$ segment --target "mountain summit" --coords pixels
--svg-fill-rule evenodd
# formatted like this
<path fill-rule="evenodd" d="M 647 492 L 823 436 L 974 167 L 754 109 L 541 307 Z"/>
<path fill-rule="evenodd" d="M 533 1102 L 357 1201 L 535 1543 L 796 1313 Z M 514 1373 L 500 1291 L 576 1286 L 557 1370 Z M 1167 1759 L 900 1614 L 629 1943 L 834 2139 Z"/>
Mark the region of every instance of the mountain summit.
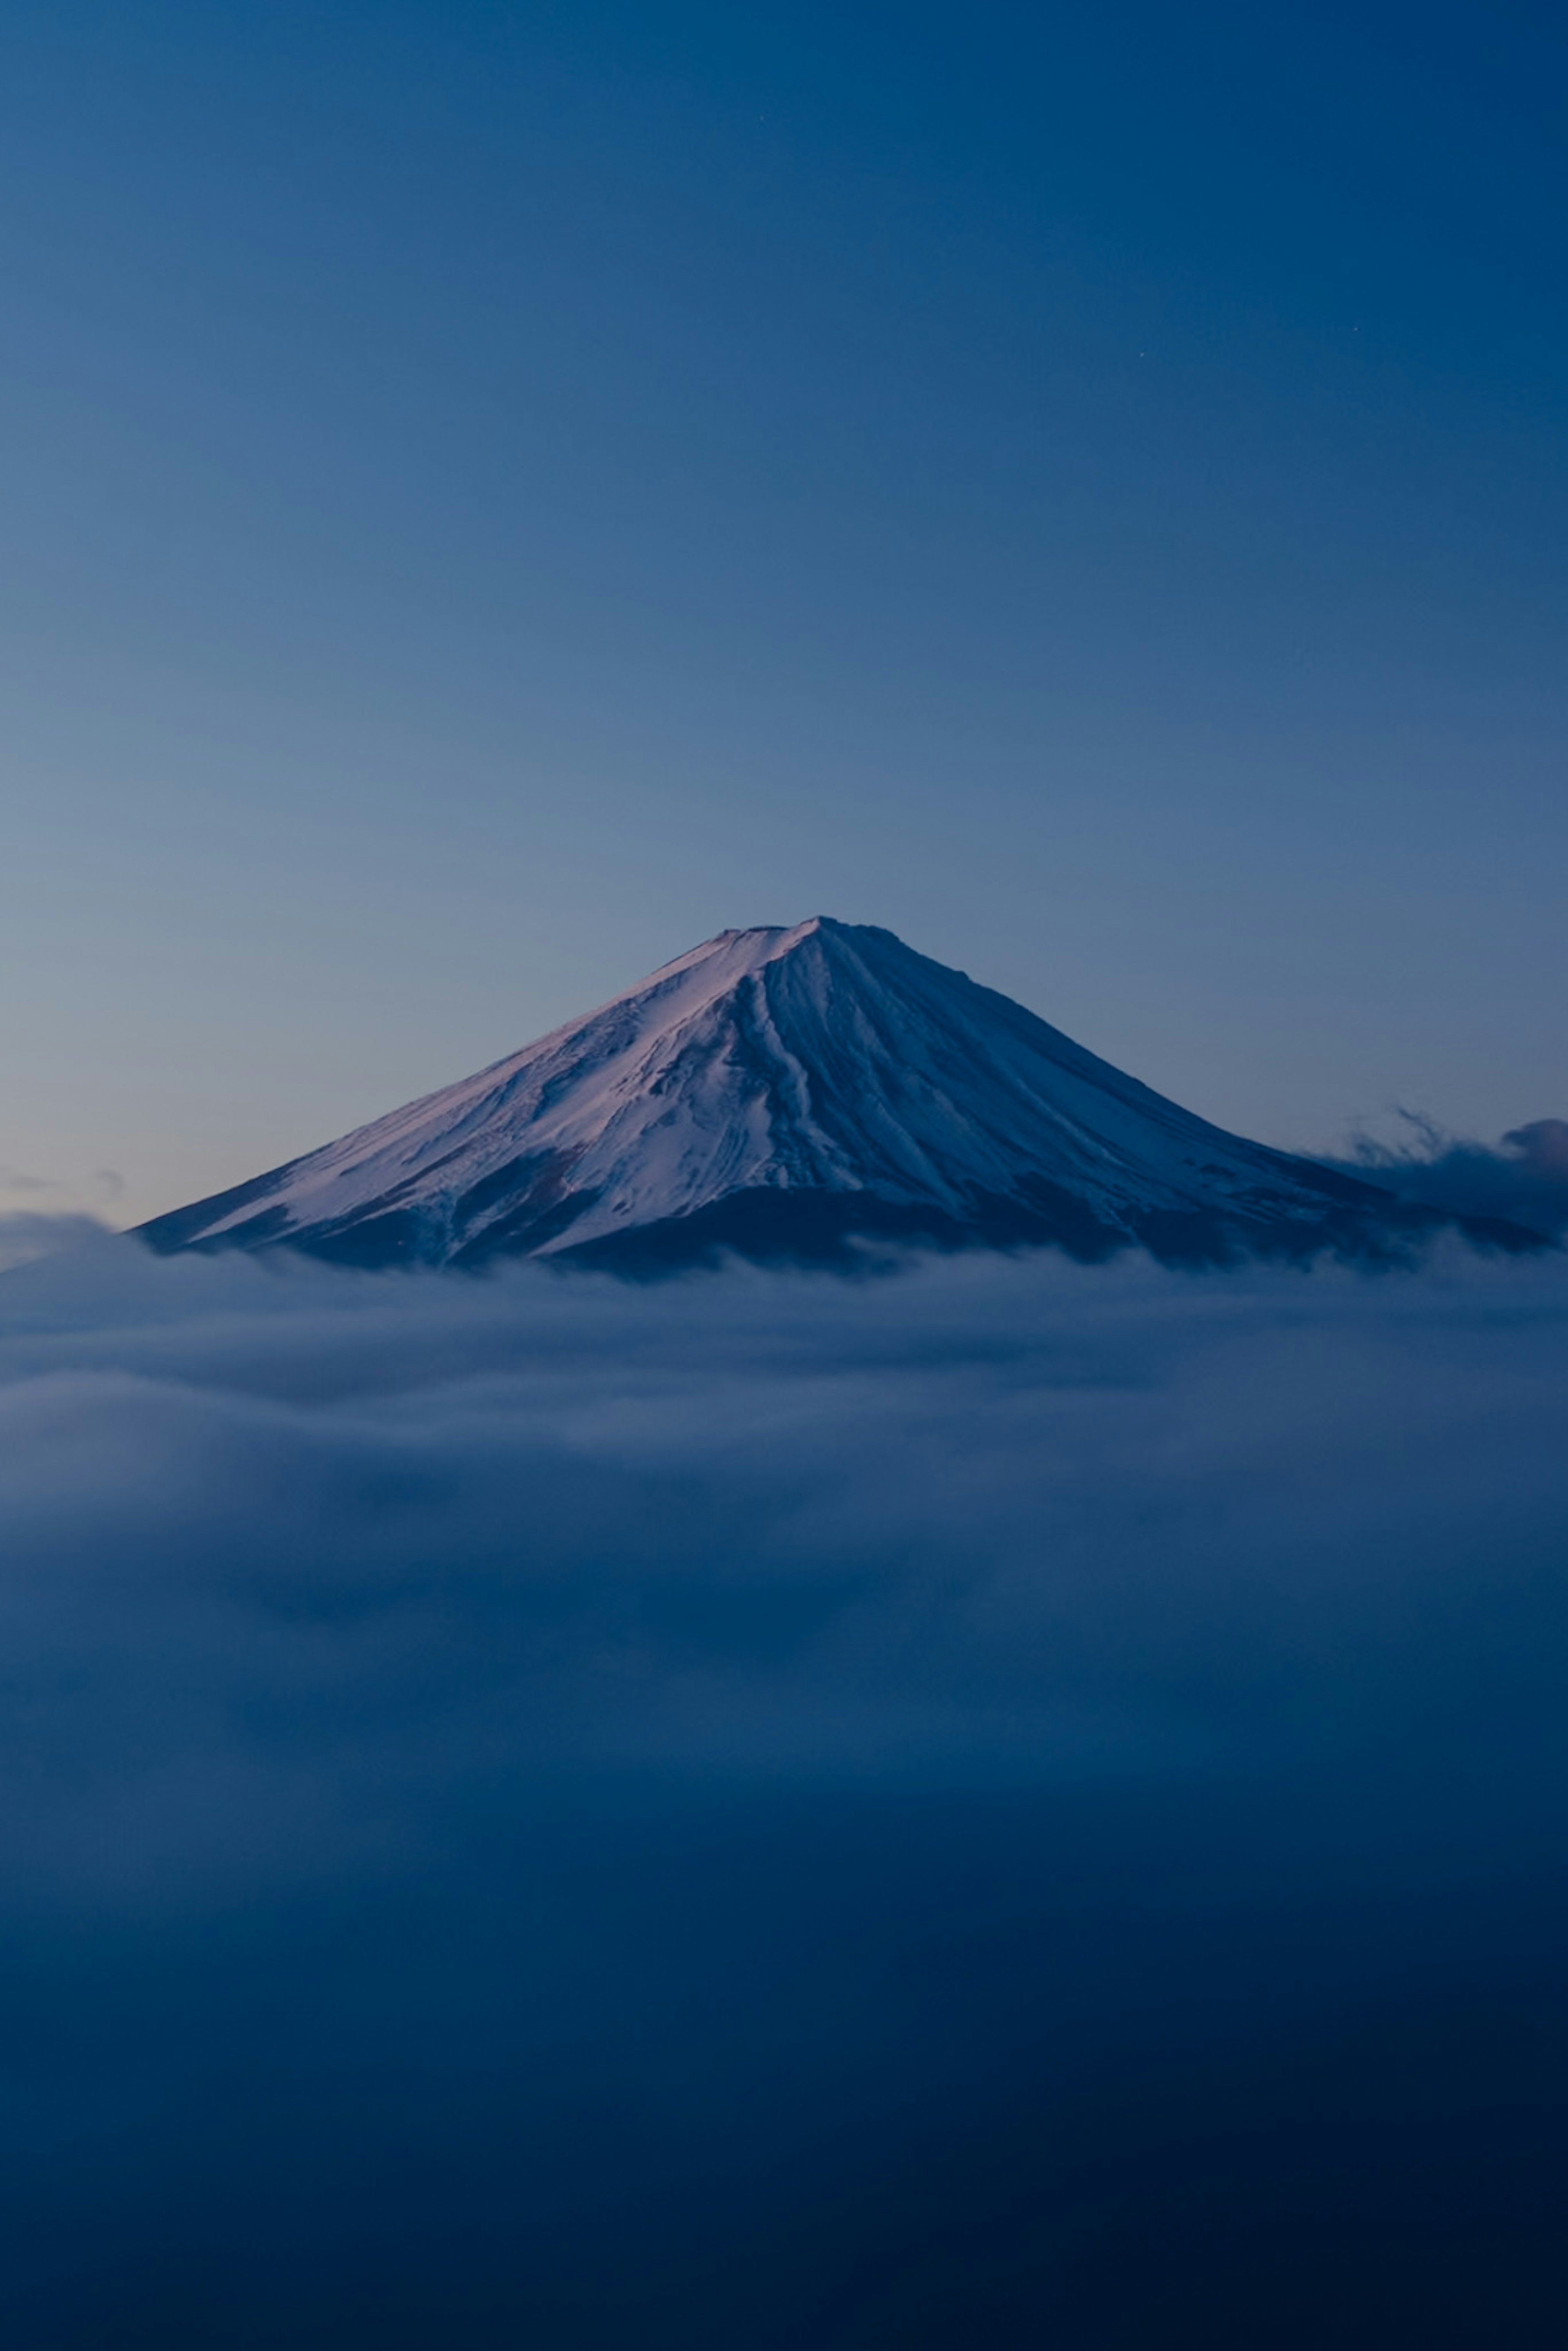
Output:
<path fill-rule="evenodd" d="M 754 1258 L 849 1263 L 869 1244 L 1057 1244 L 1090 1259 L 1135 1242 L 1173 1261 L 1212 1262 L 1252 1249 L 1271 1254 L 1385 1248 L 1389 1228 L 1439 1221 L 1348 1176 L 1227 1134 L 1118 1071 L 1013 1001 L 912 950 L 889 931 L 817 917 L 800 925 L 722 932 L 608 1004 L 484 1071 L 235 1188 L 155 1219 L 140 1231 L 156 1249 L 287 1247 L 356 1265 L 477 1264 L 525 1254 L 646 1271 L 703 1260 L 727 1248 Z"/>

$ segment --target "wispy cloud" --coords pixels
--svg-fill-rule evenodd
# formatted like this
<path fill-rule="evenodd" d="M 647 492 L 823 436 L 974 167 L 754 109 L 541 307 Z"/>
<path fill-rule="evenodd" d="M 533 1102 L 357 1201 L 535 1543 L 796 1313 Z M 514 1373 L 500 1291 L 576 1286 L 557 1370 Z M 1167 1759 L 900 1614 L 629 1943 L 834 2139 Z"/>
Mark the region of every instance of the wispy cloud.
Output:
<path fill-rule="evenodd" d="M 1496 1147 L 1451 1135 L 1419 1113 L 1397 1112 L 1402 1133 L 1396 1141 L 1360 1136 L 1345 1156 L 1327 1162 L 1383 1184 L 1404 1197 L 1462 1216 L 1502 1217 L 1552 1238 L 1568 1232 L 1568 1121 L 1547 1117 L 1506 1133 Z"/>
<path fill-rule="evenodd" d="M 42 1195 L 63 1192 L 67 1187 L 55 1181 L 9 1165 L 0 1164 L 0 1193 L 17 1195 Z"/>

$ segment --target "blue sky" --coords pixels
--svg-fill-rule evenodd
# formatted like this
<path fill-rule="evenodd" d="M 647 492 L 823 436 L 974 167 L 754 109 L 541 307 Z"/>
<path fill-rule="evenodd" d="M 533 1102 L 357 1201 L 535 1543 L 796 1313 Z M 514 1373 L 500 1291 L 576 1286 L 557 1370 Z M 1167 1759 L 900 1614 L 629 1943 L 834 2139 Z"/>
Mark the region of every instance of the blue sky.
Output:
<path fill-rule="evenodd" d="M 5 1198 L 144 1214 L 249 1174 L 505 1051 L 721 926 L 826 912 L 879 923 L 1001 987 L 1197 1110 L 1275 1142 L 1315 1146 L 1400 1100 L 1479 1135 L 1563 1111 L 1560 996 L 1568 694 L 1563 659 L 1565 35 L 1548 11 L 1483 7 L 538 6 L 10 6 L 0 34 L 0 423 Z"/>

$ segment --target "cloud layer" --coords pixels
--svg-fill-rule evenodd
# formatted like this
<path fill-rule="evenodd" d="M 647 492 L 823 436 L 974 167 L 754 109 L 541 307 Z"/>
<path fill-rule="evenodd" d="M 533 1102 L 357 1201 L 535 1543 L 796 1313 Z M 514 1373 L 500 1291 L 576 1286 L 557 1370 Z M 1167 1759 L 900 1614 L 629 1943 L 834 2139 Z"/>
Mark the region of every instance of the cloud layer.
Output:
<path fill-rule="evenodd" d="M 522 1269 L 486 1283 L 150 1256 L 102 1236 L 0 1283 L 0 1611 L 4 1624 L 0 1828 L 18 2001 L 6 2176 L 34 2230 L 8 2287 L 15 2340 L 92 2342 L 131 2306 L 159 2341 L 538 2340 L 547 2344 L 957 2341 L 986 2277 L 993 2340 L 1049 2323 L 1070 2344 L 1162 2340 L 1308 2342 L 1334 2295 L 1303 2285 L 1291 2333 L 1265 2291 L 1270 2260 L 1301 2268 L 1302 2211 L 1335 2261 L 1373 2259 L 1399 2314 L 1434 2344 L 1474 2317 L 1485 2244 L 1327 2213 L 1335 2171 L 1307 2083 L 1429 2079 L 1400 2034 L 1465 2036 L 1502 1995 L 1549 2036 L 1567 1714 L 1568 1269 L 1448 1254 L 1419 1276 L 1261 1272 L 1199 1278 L 1040 1259 L 951 1262 L 868 1285 L 736 1273 L 648 1291 Z M 1254 2232 L 1260 2275 L 1199 2258 L 1217 2198 Z M 1540 2047 L 1466 2077 L 1495 2116 L 1544 2062 Z M 1124 2257 L 1156 2176 L 1176 2206 L 1152 2270 Z M 1431 2192 L 1455 2194 L 1469 2157 L 1439 2129 L 1390 2159 L 1450 2165 Z M 1527 2226 L 1513 2258 L 1516 2340 L 1538 2283 Z M 1371 2056 L 1343 2053 L 1392 2001 Z"/>
<path fill-rule="evenodd" d="M 104 1229 L 95 1219 L 82 1215 L 63 1215 L 35 1211 L 0 1212 L 0 1272 L 101 1238 Z M 13 1178 L 11 1187 L 43 1191 L 57 1188 L 43 1183 Z M 0 1170 L 0 1190 L 6 1188 L 4 1170 Z"/>
<path fill-rule="evenodd" d="M 1327 1163 L 1387 1186 L 1401 1196 L 1460 1216 L 1502 1217 L 1553 1239 L 1568 1234 L 1568 1121 L 1545 1117 L 1503 1134 L 1498 1148 L 1454 1137 L 1417 1114 L 1402 1113 L 1405 1138 L 1396 1144 L 1364 1138 L 1352 1157 Z"/>

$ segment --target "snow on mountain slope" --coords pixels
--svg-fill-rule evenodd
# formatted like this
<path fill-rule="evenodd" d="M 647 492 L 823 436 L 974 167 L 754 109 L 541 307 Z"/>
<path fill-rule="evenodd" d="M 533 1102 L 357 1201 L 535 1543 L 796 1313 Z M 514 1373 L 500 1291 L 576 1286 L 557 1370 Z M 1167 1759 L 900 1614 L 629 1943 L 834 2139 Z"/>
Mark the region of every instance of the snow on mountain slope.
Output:
<path fill-rule="evenodd" d="M 477 1263 L 500 1255 L 570 1256 L 634 1268 L 690 1260 L 728 1245 L 751 1255 L 841 1259 L 854 1235 L 956 1243 L 1056 1241 L 1090 1257 L 1135 1239 L 1172 1257 L 1211 1258 L 1244 1246 L 1309 1249 L 1377 1225 L 1393 1207 L 1375 1188 L 1224 1133 L 1100 1061 L 1014 1002 L 913 951 L 888 931 L 816 918 L 800 925 L 721 933 L 594 1012 L 482 1071 L 241 1186 L 152 1221 L 141 1233 L 157 1249 L 289 1246 L 356 1263 Z"/>

